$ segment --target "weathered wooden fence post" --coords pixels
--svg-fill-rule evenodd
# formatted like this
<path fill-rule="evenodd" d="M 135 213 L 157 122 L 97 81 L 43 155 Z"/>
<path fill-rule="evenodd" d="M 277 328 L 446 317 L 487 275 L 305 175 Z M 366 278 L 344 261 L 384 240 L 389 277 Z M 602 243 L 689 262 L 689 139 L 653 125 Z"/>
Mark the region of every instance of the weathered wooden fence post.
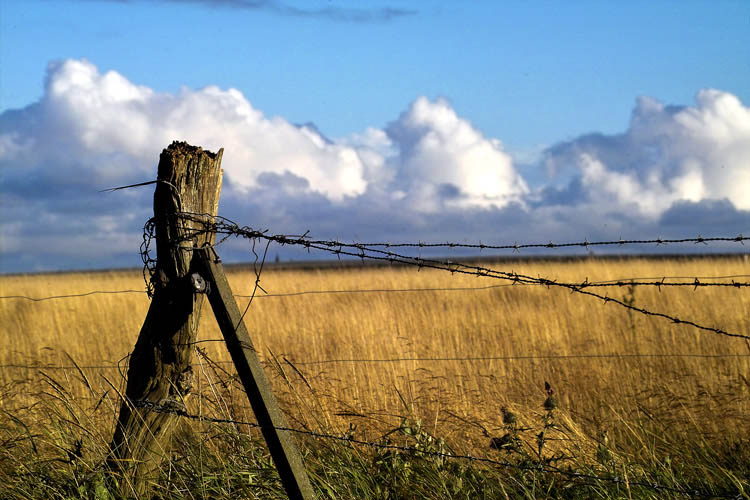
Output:
<path fill-rule="evenodd" d="M 171 413 L 150 411 L 149 405 L 180 408 L 183 398 L 190 392 L 192 376 L 192 344 L 197 332 L 203 295 L 193 293 L 189 282 L 194 255 L 193 247 L 213 242 L 215 235 L 206 232 L 195 234 L 201 226 L 200 221 L 189 221 L 179 217 L 180 212 L 216 216 L 222 181 L 221 161 L 223 149 L 214 153 L 180 142 L 174 142 L 161 153 L 154 199 L 156 226 L 157 263 L 154 278 L 154 296 L 130 359 L 126 389 L 111 447 L 110 466 L 119 473 L 120 492 L 128 496 L 142 497 L 168 450 L 167 441 L 177 416 Z"/>

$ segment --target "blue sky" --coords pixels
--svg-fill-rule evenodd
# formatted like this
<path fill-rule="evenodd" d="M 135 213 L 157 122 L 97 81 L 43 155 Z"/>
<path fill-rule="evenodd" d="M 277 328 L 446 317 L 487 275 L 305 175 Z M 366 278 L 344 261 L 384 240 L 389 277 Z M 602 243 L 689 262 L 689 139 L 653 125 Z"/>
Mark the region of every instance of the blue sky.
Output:
<path fill-rule="evenodd" d="M 38 239 L 18 221 L 1 225 L 0 271 L 137 265 L 137 237 L 130 252 L 121 249 L 148 216 L 150 193 L 102 196 L 95 192 L 114 183 L 152 179 L 159 149 L 172 139 L 188 139 L 208 147 L 226 147 L 225 168 L 230 187 L 225 189 L 221 211 L 243 220 L 251 212 L 258 223 L 281 233 L 307 229 L 320 236 L 440 240 L 454 238 L 500 242 L 532 239 L 649 236 L 683 233 L 750 232 L 747 198 L 750 142 L 750 3 L 744 1 L 580 2 L 309 1 L 187 0 L 8 0 L 0 3 L 0 190 L 5 213 L 38 211 L 62 249 L 86 238 L 72 233 L 99 226 L 104 235 L 83 254 L 40 248 Z M 161 105 L 167 116 L 191 116 L 192 124 L 168 122 L 153 111 Z M 80 155 L 78 163 L 55 164 L 55 153 Z M 164 131 L 163 144 L 119 136 L 158 136 Z M 59 222 L 71 211 L 89 222 Z M 396 214 L 403 217 L 394 228 L 379 222 Z M 108 71 L 122 79 L 113 86 Z M 618 234 L 627 228 L 639 235 Z M 488 230 L 500 224 L 508 231 Z M 81 200 L 77 206 L 63 195 Z"/>

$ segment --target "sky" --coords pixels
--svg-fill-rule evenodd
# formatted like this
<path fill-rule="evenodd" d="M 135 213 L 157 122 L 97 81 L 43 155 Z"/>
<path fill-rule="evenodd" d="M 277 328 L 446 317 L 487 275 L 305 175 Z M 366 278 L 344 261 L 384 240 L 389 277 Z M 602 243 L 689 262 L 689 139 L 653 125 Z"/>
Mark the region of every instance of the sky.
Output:
<path fill-rule="evenodd" d="M 0 243 L 0 273 L 139 266 L 143 223 L 152 215 L 153 186 L 102 193 L 107 188 L 155 179 L 159 152 L 175 139 L 213 150 L 223 147 L 224 186 L 218 213 L 242 224 L 276 233 L 311 235 L 347 241 L 517 243 L 750 235 L 750 1 L 574 2 L 259 0 L 6 0 L 0 2 Z M 705 252 L 748 251 L 738 244 L 635 249 L 631 251 Z M 249 260 L 248 245 L 230 241 L 222 252 L 226 260 Z M 281 259 L 325 258 L 274 247 Z"/>

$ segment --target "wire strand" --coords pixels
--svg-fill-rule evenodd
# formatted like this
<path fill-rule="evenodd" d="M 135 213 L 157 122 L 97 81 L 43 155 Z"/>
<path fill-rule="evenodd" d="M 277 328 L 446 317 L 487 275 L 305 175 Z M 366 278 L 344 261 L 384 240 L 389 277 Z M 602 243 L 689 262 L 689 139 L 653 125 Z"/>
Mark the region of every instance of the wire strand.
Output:
<path fill-rule="evenodd" d="M 698 353 L 606 353 L 602 354 L 535 355 L 522 355 L 451 357 L 442 356 L 438 357 L 406 357 L 384 358 L 340 358 L 304 361 L 294 361 L 295 365 L 301 366 L 346 363 L 351 364 L 421 362 L 473 362 L 496 361 L 521 361 L 594 359 L 609 360 L 630 359 L 667 358 L 709 359 L 750 358 L 750 354 L 734 354 L 722 353 L 718 354 Z M 118 369 L 118 364 L 80 365 L 51 365 L 11 363 L 0 365 L 0 369 L 34 369 L 57 370 L 95 369 Z M 189 343 L 196 345 L 200 343 L 211 342 L 224 343 L 225 339 L 209 339 Z M 217 364 L 233 364 L 230 360 L 211 361 Z"/>
<path fill-rule="evenodd" d="M 721 328 L 703 325 L 691 320 L 686 320 L 676 316 L 639 307 L 619 299 L 586 290 L 590 285 L 587 279 L 582 283 L 567 283 L 540 277 L 534 277 L 514 272 L 502 271 L 480 266 L 451 261 L 443 261 L 399 254 L 388 250 L 383 250 L 356 243 L 344 243 L 333 240 L 314 240 L 307 234 L 299 235 L 268 234 L 268 232 L 255 230 L 247 226 L 243 227 L 223 217 L 206 214 L 180 213 L 178 217 L 199 224 L 202 228 L 194 229 L 195 233 L 185 234 L 185 239 L 191 239 L 200 234 L 210 233 L 234 235 L 253 241 L 260 239 L 284 245 L 295 245 L 334 254 L 338 256 L 344 255 L 358 258 L 414 266 L 420 270 L 424 268 L 440 270 L 449 272 L 504 280 L 514 283 L 535 284 L 564 289 L 600 300 L 605 304 L 611 302 L 630 311 L 637 312 L 644 315 L 668 320 L 674 324 L 682 324 L 701 330 L 729 337 L 750 340 L 750 335 L 730 332 Z M 150 263 L 156 262 L 149 256 L 150 243 L 155 237 L 156 218 L 150 218 L 144 227 L 144 234 L 142 248 L 142 256 L 144 263 L 144 275 L 151 271 Z M 732 238 L 685 238 L 677 240 L 657 240 L 661 242 L 677 242 L 736 241 L 744 245 L 745 236 L 740 235 Z M 693 284 L 695 290 L 703 284 L 697 278 Z M 664 282 L 655 282 L 651 284 L 660 288 L 666 286 Z M 741 287 L 734 280 L 730 286 Z M 628 240 L 644 242 L 648 240 Z M 181 244 L 176 240 L 175 245 Z M 597 242 L 602 244 L 610 242 Z"/>

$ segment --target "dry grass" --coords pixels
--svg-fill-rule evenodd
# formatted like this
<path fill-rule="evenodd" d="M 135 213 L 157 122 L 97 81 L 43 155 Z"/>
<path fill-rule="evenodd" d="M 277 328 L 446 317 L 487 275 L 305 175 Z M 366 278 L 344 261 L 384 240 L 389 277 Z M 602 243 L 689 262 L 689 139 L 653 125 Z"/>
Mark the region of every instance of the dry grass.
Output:
<path fill-rule="evenodd" d="M 466 452 L 486 446 L 485 428 L 491 436 L 501 434 L 500 407 L 505 406 L 518 413 L 522 426 L 541 417 L 545 379 L 556 389 L 562 418 L 573 434 L 595 436 L 601 429 L 636 451 L 646 438 L 668 441 L 667 435 L 698 434 L 705 440 L 737 440 L 750 425 L 750 363 L 748 343 L 656 319 L 630 315 L 622 308 L 560 290 L 518 285 L 468 291 L 417 291 L 314 294 L 256 298 L 245 317 L 248 328 L 276 383 L 276 389 L 293 423 L 345 431 L 351 422 L 370 432 L 395 427 L 402 415 L 421 420 L 428 429 Z M 73 359 L 80 366 L 115 364 L 132 350 L 149 303 L 145 293 L 95 295 L 37 302 L 20 299 L 0 299 L 0 365 L 23 364 L 70 366 Z M 404 268 L 369 268 L 340 270 L 292 271 L 265 269 L 261 284 L 269 294 L 330 290 L 482 287 L 503 284 L 495 280 Z M 562 280 L 591 281 L 636 277 L 750 275 L 750 264 L 742 257 L 665 260 L 591 260 L 568 263 L 537 261 L 518 262 L 509 267 L 520 273 Z M 735 332 L 750 333 L 750 294 L 747 289 L 689 288 L 662 290 L 642 287 L 631 296 L 636 305 Z M 0 277 L 0 294 L 39 297 L 102 290 L 141 290 L 145 287 L 138 271 Z M 9 410 L 29 406 L 48 383 L 38 369 L 0 368 L 0 405 Z M 98 395 L 121 383 L 116 368 L 82 368 L 93 390 L 87 389 L 78 371 L 43 369 L 78 399 Z M 203 376 L 200 390 L 210 397 L 220 375 L 206 360 L 228 361 L 220 334 L 210 312 L 204 312 L 198 346 L 206 355 L 195 357 Z M 255 275 L 237 271 L 228 275 L 235 295 L 251 294 Z M 508 359 L 419 361 L 413 358 L 455 358 L 504 357 Z M 222 395 L 242 402 L 240 390 L 229 388 Z M 630 293 L 625 287 L 608 290 L 620 299 Z M 675 354 L 729 355 L 724 357 L 679 357 Z M 556 357 L 578 355 L 616 355 L 611 357 Z M 361 362 L 332 360 L 396 360 L 400 361 Z M 242 310 L 249 299 L 237 298 Z M 646 428 L 647 436 L 633 431 Z"/>

